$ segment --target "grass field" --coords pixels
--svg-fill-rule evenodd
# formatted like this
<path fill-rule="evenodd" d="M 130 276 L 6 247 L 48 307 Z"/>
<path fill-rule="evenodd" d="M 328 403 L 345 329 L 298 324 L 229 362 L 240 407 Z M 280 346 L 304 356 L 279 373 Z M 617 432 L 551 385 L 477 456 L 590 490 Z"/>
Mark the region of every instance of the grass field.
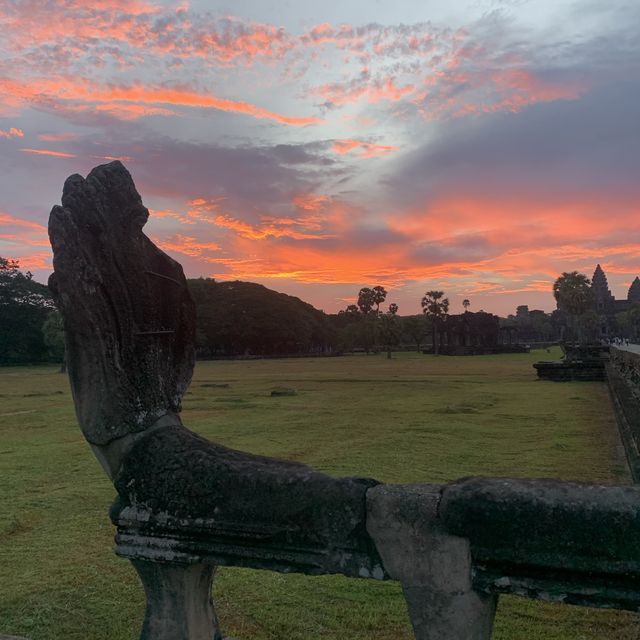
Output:
<path fill-rule="evenodd" d="M 605 385 L 601 383 L 555 383 L 536 380 L 531 362 L 559 354 L 536 353 L 452 358 L 401 354 L 388 361 L 383 355 L 320 359 L 200 362 L 184 405 L 184 424 L 210 438 L 243 450 L 304 461 L 329 474 L 370 476 L 386 482 L 443 482 L 467 475 L 550 477 L 608 483 L 629 482 Z M 0 368 L 0 631 L 39 640 L 131 640 L 137 638 L 143 614 L 143 592 L 129 563 L 115 557 L 111 550 L 113 531 L 106 513 L 115 492 L 94 459 L 75 422 L 67 380 L 50 367 Z M 412 636 L 399 587 L 396 583 L 354 580 L 341 577 L 310 577 L 225 568 L 215 577 L 214 596 L 225 633 L 239 639 L 409 640 Z M 498 640 L 638 640 L 640 627 L 637 615 L 546 604 L 507 597 L 501 599 L 493 637 Z M 279 385 L 297 390 L 295 397 L 270 397 L 270 391 Z"/>

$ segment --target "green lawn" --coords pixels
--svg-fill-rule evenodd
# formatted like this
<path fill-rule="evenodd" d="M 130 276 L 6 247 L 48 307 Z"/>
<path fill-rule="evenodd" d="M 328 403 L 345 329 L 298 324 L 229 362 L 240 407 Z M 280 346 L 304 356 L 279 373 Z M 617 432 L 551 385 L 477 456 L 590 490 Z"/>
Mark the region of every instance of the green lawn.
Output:
<path fill-rule="evenodd" d="M 599 482 L 629 482 L 605 385 L 601 383 L 555 383 L 537 380 L 530 363 L 559 355 L 542 353 L 459 358 L 401 354 L 388 361 L 383 355 L 323 359 L 199 362 L 183 415 L 185 424 L 207 437 L 240 449 L 304 461 L 329 474 L 371 476 L 386 482 L 443 482 L 467 475 L 543 476 Z M 0 631 L 40 640 L 132 640 L 138 636 L 143 613 L 143 592 L 130 565 L 111 554 L 113 530 L 106 514 L 114 493 L 76 425 L 66 377 L 47 367 L 0 368 Z M 333 577 L 310 577 L 226 568 L 219 571 L 213 591 L 224 631 L 238 639 L 409 640 L 412 636 L 398 584 Z M 636 615 L 553 605 L 513 598 L 501 598 L 494 636 L 498 640 L 637 640 L 640 628 Z M 295 397 L 269 397 L 273 387 L 295 388 Z"/>

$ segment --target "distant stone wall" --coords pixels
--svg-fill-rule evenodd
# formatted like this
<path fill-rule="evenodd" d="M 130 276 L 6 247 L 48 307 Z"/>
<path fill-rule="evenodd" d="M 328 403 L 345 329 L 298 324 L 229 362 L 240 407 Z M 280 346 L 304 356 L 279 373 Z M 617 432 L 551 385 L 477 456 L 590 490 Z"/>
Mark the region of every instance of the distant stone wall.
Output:
<path fill-rule="evenodd" d="M 634 482 L 640 483 L 640 354 L 634 353 L 624 350 L 611 347 L 609 361 L 606 365 L 607 378 L 616 417 L 629 466 Z"/>

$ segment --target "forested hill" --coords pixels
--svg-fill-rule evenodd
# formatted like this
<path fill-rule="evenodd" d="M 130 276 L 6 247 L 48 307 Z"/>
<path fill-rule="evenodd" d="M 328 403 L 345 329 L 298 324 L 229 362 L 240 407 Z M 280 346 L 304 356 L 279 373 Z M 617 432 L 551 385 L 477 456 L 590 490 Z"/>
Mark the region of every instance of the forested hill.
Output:
<path fill-rule="evenodd" d="M 327 316 L 299 298 L 276 292 L 256 283 L 238 281 L 222 282 L 201 278 L 188 280 L 189 287 L 196 304 L 197 314 L 197 337 L 198 353 L 199 357 L 230 356 L 247 354 L 256 355 L 274 355 L 320 353 L 332 342 L 332 332 Z"/>

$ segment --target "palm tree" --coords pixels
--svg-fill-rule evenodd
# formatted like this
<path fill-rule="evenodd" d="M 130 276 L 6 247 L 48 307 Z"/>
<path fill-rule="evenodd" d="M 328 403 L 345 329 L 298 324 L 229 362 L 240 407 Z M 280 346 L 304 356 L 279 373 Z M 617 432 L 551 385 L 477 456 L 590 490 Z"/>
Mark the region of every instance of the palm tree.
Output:
<path fill-rule="evenodd" d="M 467 312 L 469 307 L 470 307 L 470 302 L 467 298 L 462 301 L 462 305 L 465 311 L 466 312 Z"/>
<path fill-rule="evenodd" d="M 441 323 L 447 315 L 449 306 L 449 302 L 448 298 L 444 298 L 444 292 L 440 291 L 427 291 L 423 297 L 421 303 L 423 309 L 423 313 L 432 320 L 433 336 L 434 354 L 438 355 L 439 350 L 438 339 L 438 330 Z"/>
<path fill-rule="evenodd" d="M 387 352 L 387 358 L 391 359 L 391 355 L 392 347 L 398 343 L 400 336 L 399 320 L 397 316 L 398 309 L 398 305 L 392 302 L 389 306 L 389 311 L 385 315 L 384 313 L 379 316 L 380 327 L 380 331 L 383 342 Z"/>
<path fill-rule="evenodd" d="M 557 278 L 553 286 L 553 294 L 559 310 L 563 311 L 568 315 L 571 320 L 572 330 L 579 343 L 582 342 L 582 335 L 580 317 L 587 312 L 592 305 L 593 297 L 590 280 L 583 274 L 574 271 L 572 272 L 563 272 L 561 276 Z"/>
<path fill-rule="evenodd" d="M 365 316 L 371 312 L 376 300 L 375 292 L 371 289 L 366 287 L 360 289 L 358 296 L 357 305 L 361 313 Z"/>
<path fill-rule="evenodd" d="M 376 315 L 379 315 L 380 311 L 379 310 L 381 303 L 385 301 L 387 294 L 387 292 L 383 286 L 378 285 L 378 286 L 373 287 L 372 292 L 373 290 L 373 303 L 376 304 Z"/>

